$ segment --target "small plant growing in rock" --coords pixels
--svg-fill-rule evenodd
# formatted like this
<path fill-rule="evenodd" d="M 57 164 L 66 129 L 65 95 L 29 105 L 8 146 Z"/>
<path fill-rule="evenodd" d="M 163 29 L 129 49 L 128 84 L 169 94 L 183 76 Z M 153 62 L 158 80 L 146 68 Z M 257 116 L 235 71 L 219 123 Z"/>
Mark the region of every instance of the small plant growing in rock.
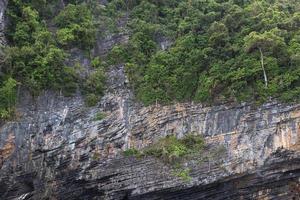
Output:
<path fill-rule="evenodd" d="M 64 83 L 61 87 L 62 91 L 64 95 L 65 96 L 69 97 L 74 95 L 76 91 L 78 86 L 77 81 L 78 83 L 79 76 L 75 68 L 69 67 L 64 67 L 63 70 L 64 77 L 63 75 L 62 79 Z"/>
<path fill-rule="evenodd" d="M 185 145 L 188 150 L 189 155 L 190 154 L 197 153 L 200 151 L 202 151 L 205 145 L 205 143 L 203 137 L 199 136 L 191 135 L 193 134 L 189 134 L 187 135 L 181 139 L 181 143 Z"/>
<path fill-rule="evenodd" d="M 120 63 L 125 62 L 127 56 L 127 52 L 123 45 L 116 45 L 118 46 L 114 46 L 112 50 L 109 53 L 107 57 L 109 63 L 113 65 L 115 64 L 119 64 Z"/>
<path fill-rule="evenodd" d="M 192 179 L 189 175 L 190 169 L 182 167 L 182 161 L 192 156 L 202 152 L 205 145 L 203 137 L 189 134 L 180 139 L 176 138 L 176 136 L 169 136 L 162 138 L 158 141 L 150 146 L 139 151 L 139 150 L 133 148 L 127 150 L 123 152 L 123 155 L 128 156 L 133 156 L 137 157 L 150 156 L 157 158 L 170 165 L 171 165 L 174 171 L 173 174 L 179 177 L 185 181 L 189 181 Z"/>
<path fill-rule="evenodd" d="M 189 134 L 184 137 L 180 139 L 178 139 L 174 136 L 168 136 L 159 140 L 158 142 L 145 149 L 142 154 L 149 156 L 153 156 L 157 158 L 159 158 L 169 163 L 175 163 L 193 154 L 201 152 L 204 147 L 204 141 L 202 137 Z"/>
<path fill-rule="evenodd" d="M 105 118 L 106 116 L 106 114 L 102 112 L 99 112 L 95 115 L 94 120 L 95 121 L 99 121 Z"/>
<path fill-rule="evenodd" d="M 2 119 L 3 120 L 8 119 L 14 116 L 15 112 L 15 107 L 17 95 L 16 96 L 17 92 L 16 91 L 18 82 L 12 78 L 8 78 L 3 84 L 4 85 L 0 85 L 0 123 Z"/>
<path fill-rule="evenodd" d="M 102 63 L 100 57 L 96 56 L 98 57 L 93 58 L 91 62 L 91 66 L 94 68 L 98 68 L 102 67 Z"/>
<path fill-rule="evenodd" d="M 92 93 L 93 94 L 88 94 L 85 99 L 85 102 L 86 106 L 91 107 L 96 105 L 99 99 L 98 96 Z"/>
<path fill-rule="evenodd" d="M 104 93 L 105 85 L 105 81 L 106 79 L 104 70 L 102 68 L 98 68 L 98 69 L 89 75 L 89 77 L 88 77 L 83 85 L 83 92 L 86 96 L 85 102 L 88 107 L 95 106 L 101 97 Z"/>
<path fill-rule="evenodd" d="M 141 154 L 138 150 L 134 148 L 132 148 L 125 150 L 123 153 L 123 155 L 127 157 L 134 156 L 139 156 Z"/>
<path fill-rule="evenodd" d="M 95 161 L 99 160 L 101 156 L 99 152 L 95 152 L 92 157 L 93 160 Z"/>
<path fill-rule="evenodd" d="M 180 169 L 174 170 L 174 175 L 180 178 L 184 181 L 188 182 L 191 181 L 192 177 L 191 179 L 190 172 L 191 170 L 188 168 L 184 169 Z"/>
<path fill-rule="evenodd" d="M 91 93 L 95 94 L 100 96 L 103 95 L 105 87 L 105 81 L 106 79 L 105 72 L 103 69 L 99 68 L 97 69 L 91 73 L 84 84 L 84 92 Z"/>

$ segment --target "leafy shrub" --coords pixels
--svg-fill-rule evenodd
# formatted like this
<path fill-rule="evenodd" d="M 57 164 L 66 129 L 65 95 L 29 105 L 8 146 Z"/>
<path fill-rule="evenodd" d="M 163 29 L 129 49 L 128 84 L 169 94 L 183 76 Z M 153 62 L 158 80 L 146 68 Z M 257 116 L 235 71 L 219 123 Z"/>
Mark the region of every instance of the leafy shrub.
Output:
<path fill-rule="evenodd" d="M 75 37 L 73 31 L 74 33 L 74 30 L 69 28 L 62 28 L 58 30 L 56 34 L 57 34 L 57 39 L 60 44 L 64 46 L 66 46 L 76 41 Z M 74 28 L 76 28 L 75 26 Z"/>
<path fill-rule="evenodd" d="M 68 4 L 65 9 L 61 11 L 55 19 L 55 24 L 60 28 L 57 32 L 57 38 L 60 44 L 64 46 L 70 47 L 77 46 L 77 45 L 81 48 L 86 49 L 90 49 L 94 45 L 95 41 L 95 35 L 96 33 L 93 21 L 92 14 L 90 10 L 87 6 L 83 4 L 79 5 Z"/>
<path fill-rule="evenodd" d="M 159 158 L 163 160 L 171 163 L 173 162 L 177 162 L 182 159 L 186 157 L 195 153 L 200 153 L 204 146 L 204 141 L 202 137 L 189 134 L 182 138 L 183 139 L 178 139 L 174 136 L 168 136 L 159 140 L 158 142 L 145 149 L 143 152 L 144 155 L 153 156 Z"/>
<path fill-rule="evenodd" d="M 152 156 L 163 160 L 169 163 L 176 163 L 181 160 L 187 157 L 188 156 L 193 155 L 199 153 L 203 150 L 205 144 L 203 139 L 201 136 L 191 135 L 193 134 L 188 134 L 181 139 L 177 139 L 176 136 L 171 135 L 164 138 L 161 138 L 159 141 L 140 151 L 139 154 L 146 156 Z M 130 149 L 128 150 L 136 152 L 138 150 L 134 149 Z"/>
<path fill-rule="evenodd" d="M 84 92 L 87 93 L 93 93 L 97 95 L 103 95 L 103 94 L 105 87 L 105 79 L 106 81 L 105 73 L 103 69 L 99 68 L 100 69 L 96 69 L 96 71 L 90 74 L 86 81 L 84 85 Z"/>
<path fill-rule="evenodd" d="M 141 150 L 140 151 L 134 148 L 128 149 L 123 152 L 123 155 L 128 156 L 133 156 L 137 157 L 150 156 L 157 158 L 168 164 L 170 164 L 173 168 L 173 174 L 179 177 L 185 181 L 189 181 L 192 179 L 189 175 L 190 169 L 181 166 L 181 161 L 191 156 L 199 156 L 203 149 L 205 145 L 204 140 L 201 136 L 191 135 L 193 134 L 188 134 L 179 140 L 174 136 L 169 136 L 160 139 L 155 143 Z"/>
<path fill-rule="evenodd" d="M 126 59 L 127 55 L 126 53 L 126 49 L 122 46 L 114 46 L 112 50 L 109 52 L 108 57 L 108 62 L 111 64 L 116 64 L 123 63 Z"/>
<path fill-rule="evenodd" d="M 299 76 L 299 53 L 300 46 L 299 29 L 296 25 L 299 18 L 297 11 L 300 5 L 299 1 L 284 1 L 276 0 L 271 2 L 264 0 L 259 2 L 247 1 L 220 1 L 214 0 L 204 3 L 196 0 L 188 1 L 140 1 L 133 4 L 130 20 L 128 24 L 131 32 L 126 52 L 126 70 L 132 87 L 138 99 L 146 105 L 158 102 L 163 103 L 170 103 L 174 101 L 188 101 L 193 100 L 208 103 L 216 103 L 232 101 L 246 101 L 265 102 L 269 97 L 273 97 L 289 101 L 299 101 L 299 89 L 300 85 Z M 165 38 L 173 41 L 172 45 L 167 48 L 160 42 Z"/>
<path fill-rule="evenodd" d="M 91 94 L 87 94 L 85 98 L 85 102 L 86 106 L 90 107 L 94 106 L 98 103 L 99 99 L 100 98 L 96 95 L 92 93 Z"/>
<path fill-rule="evenodd" d="M 140 153 L 137 149 L 133 148 L 129 149 L 128 149 L 123 152 L 123 155 L 128 157 L 131 156 L 139 156 L 140 154 Z"/>
<path fill-rule="evenodd" d="M 76 71 L 73 67 L 64 67 L 63 70 L 63 74 L 61 82 L 62 83 L 60 87 L 61 87 L 62 90 L 64 95 L 67 96 L 71 96 L 76 93 L 76 91 L 78 87 L 78 82 L 79 76 Z"/>
<path fill-rule="evenodd" d="M 16 91 L 17 81 L 12 78 L 8 78 L 3 84 L 0 88 L 0 120 L 3 119 L 8 119 L 12 117 L 14 113 L 16 100 Z"/>
<path fill-rule="evenodd" d="M 202 137 L 193 135 L 191 134 L 189 134 L 187 135 L 181 139 L 181 143 L 186 146 L 187 149 L 189 149 L 189 153 L 193 153 L 199 151 L 201 151 L 204 146 L 204 141 Z"/>
<path fill-rule="evenodd" d="M 182 179 L 183 181 L 188 182 L 191 180 L 191 176 L 189 175 L 190 173 L 190 169 L 186 168 L 187 169 L 178 169 L 174 171 L 174 175 Z"/>
<path fill-rule="evenodd" d="M 11 17 L 10 26 L 8 30 L 11 39 L 11 43 L 14 45 L 6 50 L 6 62 L 4 65 L 4 72 L 10 74 L 24 85 L 31 89 L 32 93 L 38 93 L 40 90 L 49 88 L 54 89 L 61 88 L 64 75 L 64 62 L 66 55 L 64 51 L 57 47 L 57 45 L 51 32 L 47 30 L 47 28 L 43 22 L 39 19 L 39 14 L 36 10 L 24 3 L 19 3 L 12 11 L 12 5 L 15 1 L 12 1 L 9 7 L 9 12 Z"/>
<path fill-rule="evenodd" d="M 102 63 L 100 57 L 96 56 L 98 57 L 93 58 L 91 62 L 91 66 L 94 68 L 98 68 L 102 67 Z"/>
<path fill-rule="evenodd" d="M 105 77 L 105 73 L 103 69 L 102 68 L 98 68 L 95 72 L 91 73 L 89 76 L 86 80 L 83 87 L 83 91 L 86 96 L 85 101 L 86 101 L 86 105 L 90 107 L 96 105 L 102 95 L 103 95 L 105 87 L 105 82 L 106 78 Z"/>
<path fill-rule="evenodd" d="M 86 84 L 82 84 L 76 67 L 67 67 L 64 65 L 68 54 L 60 47 L 62 46 L 67 48 L 76 46 L 85 49 L 89 49 L 94 45 L 96 32 L 91 11 L 94 3 L 90 2 L 82 4 L 85 1 L 65 1 L 66 7 L 62 10 L 59 2 L 38 0 L 34 1 L 23 1 L 16 0 L 8 2 L 7 12 L 8 20 L 6 35 L 12 47 L 6 47 L 4 56 L 1 48 L 1 59 L 3 56 L 3 61 L 0 66 L 3 77 L 11 77 L 19 82 L 24 86 L 31 90 L 34 95 L 38 95 L 41 90 L 48 89 L 61 90 L 65 96 L 71 96 L 77 91 L 78 86 L 82 86 L 88 90 L 84 93 L 88 95 L 86 99 L 89 105 L 94 105 L 103 93 L 104 83 L 104 72 L 99 69 L 86 80 Z M 1 115 L 6 117 L 10 115 L 11 106 L 6 103 L 1 101 Z M 100 60 L 94 59 L 93 66 L 100 68 L 101 64 Z M 7 84 L 2 81 L 7 79 L 0 77 L 0 87 Z M 53 15 L 57 15 L 52 24 Z M 73 3 L 78 5 L 70 4 Z"/>
<path fill-rule="evenodd" d="M 105 118 L 106 116 L 106 114 L 102 112 L 99 112 L 95 115 L 94 120 L 95 121 L 99 121 Z"/>

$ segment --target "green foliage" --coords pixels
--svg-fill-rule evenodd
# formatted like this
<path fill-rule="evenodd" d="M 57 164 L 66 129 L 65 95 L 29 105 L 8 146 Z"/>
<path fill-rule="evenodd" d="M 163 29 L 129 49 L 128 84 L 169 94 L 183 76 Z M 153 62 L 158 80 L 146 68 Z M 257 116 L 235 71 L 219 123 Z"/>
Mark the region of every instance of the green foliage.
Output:
<path fill-rule="evenodd" d="M 76 71 L 73 67 L 64 67 L 62 73 L 62 80 L 59 81 L 64 84 L 61 84 L 61 89 L 65 96 L 71 96 L 76 93 L 76 92 L 78 88 L 79 83 L 78 82 L 78 78 L 79 76 Z"/>
<path fill-rule="evenodd" d="M 202 137 L 201 136 L 197 136 L 190 134 L 187 135 L 181 139 L 181 143 L 186 146 L 187 149 L 189 149 L 189 153 L 195 153 L 200 150 L 204 147 L 204 141 Z"/>
<path fill-rule="evenodd" d="M 188 151 L 187 147 L 183 144 L 174 136 L 169 136 L 167 137 L 162 139 L 156 144 L 149 148 L 150 149 L 145 150 L 145 154 L 148 155 L 154 156 L 160 158 L 161 158 L 166 161 L 171 162 L 180 158 L 184 156 L 188 153 Z"/>
<path fill-rule="evenodd" d="M 110 65 L 124 63 L 131 86 L 137 97 L 146 105 L 157 103 L 166 103 L 186 101 L 198 101 L 206 103 L 216 103 L 232 101 L 250 101 L 263 102 L 274 96 L 284 101 L 299 101 L 300 31 L 299 27 L 300 17 L 299 12 L 300 2 L 295 0 L 228 1 L 212 0 L 208 1 L 192 0 L 188 1 L 180 0 L 176 1 L 170 0 L 159 1 L 139 0 L 111 0 L 104 6 L 95 1 L 71 0 L 62 2 L 58 1 L 30 0 L 23 1 L 17 0 L 11 0 L 8 4 L 7 15 L 9 19 L 6 32 L 11 48 L 5 51 L 5 63 L 1 70 L 5 77 L 11 77 L 36 93 L 44 89 L 59 89 L 69 96 L 76 91 L 79 86 L 83 86 L 82 92 L 88 95 L 87 99 L 97 101 L 103 93 L 105 79 L 102 67 L 106 64 Z M 86 80 L 79 80 L 77 70 L 65 66 L 67 56 L 66 51 L 71 48 L 76 47 L 86 50 L 91 49 L 95 42 L 95 36 L 100 37 L 111 32 L 124 31 L 115 29 L 118 23 L 130 34 L 128 44 L 120 45 L 113 48 L 104 62 L 97 57 L 91 61 L 91 65 L 97 70 Z M 95 30 L 99 27 L 105 27 L 106 31 Z M 2 78 L 0 84 L 3 85 L 6 78 Z M 165 45 L 164 41 L 168 41 L 172 44 Z M 268 80 L 266 85 L 265 74 Z"/>
<path fill-rule="evenodd" d="M 4 81 L 3 85 L 0 85 L 0 119 L 8 119 L 12 117 L 14 113 L 15 108 L 14 108 L 16 101 L 16 91 L 17 81 L 12 78 L 9 78 L 5 81 Z"/>
<path fill-rule="evenodd" d="M 187 182 L 191 181 L 191 176 L 189 175 L 190 173 L 190 169 L 186 168 L 187 169 L 178 169 L 174 171 L 174 175 L 180 178 L 184 181 Z"/>
<path fill-rule="evenodd" d="M 69 47 L 78 46 L 84 49 L 90 49 L 94 45 L 95 41 L 96 32 L 91 11 L 90 10 L 87 5 L 83 4 L 78 5 L 68 4 L 58 15 L 55 19 L 55 23 L 59 28 L 57 32 L 57 38 L 59 43 L 64 46 Z"/>
<path fill-rule="evenodd" d="M 86 106 L 91 107 L 95 106 L 98 102 L 99 101 L 99 97 L 96 95 L 92 93 L 91 94 L 87 94 L 85 98 L 85 102 Z"/>
<path fill-rule="evenodd" d="M 88 107 L 95 106 L 100 99 L 101 96 L 103 95 L 105 87 L 105 79 L 106 81 L 105 73 L 103 69 L 104 68 L 97 68 L 96 71 L 92 72 L 86 80 L 83 86 L 83 92 L 86 96 L 85 100 L 86 104 Z"/>
<path fill-rule="evenodd" d="M 182 138 L 183 139 L 178 139 L 174 136 L 168 136 L 159 140 L 158 142 L 154 144 L 147 148 L 143 151 L 144 155 L 153 156 L 161 159 L 170 163 L 178 162 L 178 161 L 183 159 L 195 153 L 200 153 L 202 150 L 204 146 L 204 141 L 202 137 L 201 136 L 197 136 L 190 134 L 189 134 Z"/>
<path fill-rule="evenodd" d="M 162 138 L 157 142 L 144 149 L 140 152 L 135 149 L 130 149 L 125 151 L 130 153 L 137 154 L 138 154 L 146 156 L 152 156 L 161 159 L 166 162 L 169 163 L 177 163 L 177 162 L 186 158 L 189 156 L 200 153 L 203 149 L 205 144 L 203 139 L 201 136 L 191 135 L 193 134 L 189 134 L 180 139 L 177 139 L 176 136 L 171 135 L 164 138 Z"/>
<path fill-rule="evenodd" d="M 190 173 L 190 169 L 186 168 L 182 166 L 182 161 L 189 158 L 193 156 L 200 156 L 205 146 L 204 139 L 200 136 L 190 134 L 186 134 L 182 139 L 177 139 L 176 136 L 170 135 L 160 139 L 156 142 L 145 148 L 140 151 L 134 148 L 128 149 L 123 152 L 123 156 L 133 156 L 137 157 L 150 156 L 157 158 L 168 164 L 172 166 L 174 175 L 180 177 L 184 181 L 191 181 Z"/>
<path fill-rule="evenodd" d="M 32 90 L 32 92 L 36 93 L 43 89 L 49 88 L 54 89 L 61 89 L 63 84 L 62 82 L 64 74 L 64 61 L 67 55 L 57 45 L 51 32 L 47 30 L 47 28 L 44 23 L 40 20 L 38 12 L 27 4 L 18 2 L 18 6 L 13 8 L 17 10 L 9 10 L 10 15 L 13 15 L 10 22 L 11 26 L 8 30 L 13 46 L 6 50 L 7 58 L 4 64 L 3 71 L 19 81 Z M 12 4 L 8 7 L 12 9 Z M 12 27 L 13 23 L 16 27 Z M 11 1 L 13 3 L 18 1 Z"/>
<path fill-rule="evenodd" d="M 105 87 L 105 82 L 106 78 L 105 77 L 105 73 L 103 69 L 102 68 L 98 68 L 98 69 L 90 74 L 86 81 L 84 85 L 84 92 L 87 93 L 92 93 L 96 95 L 103 95 L 103 94 Z"/>
<path fill-rule="evenodd" d="M 23 45 L 28 45 L 35 41 L 34 40 L 32 33 L 37 32 L 42 28 L 39 22 L 38 12 L 30 7 L 23 7 L 22 9 L 22 13 L 23 21 L 18 22 L 16 25 L 16 31 L 13 38 L 15 43 L 20 46 Z"/>
<path fill-rule="evenodd" d="M 64 46 L 66 46 L 70 44 L 75 42 L 76 40 L 74 33 L 74 30 L 69 28 L 62 28 L 58 30 L 56 34 L 57 34 L 57 39 L 60 44 Z M 75 26 L 74 28 L 76 28 Z"/>
<path fill-rule="evenodd" d="M 5 77 L 11 76 L 23 85 L 31 90 L 33 94 L 38 94 L 41 90 L 48 89 L 60 90 L 66 96 L 72 96 L 81 87 L 83 93 L 87 95 L 86 98 L 87 105 L 91 106 L 96 104 L 103 93 L 105 76 L 99 58 L 92 59 L 92 65 L 97 69 L 85 80 L 79 76 L 79 70 L 76 65 L 72 67 L 65 66 L 68 56 L 66 52 L 68 48 L 71 48 L 76 46 L 85 50 L 90 48 L 94 45 L 96 33 L 92 12 L 96 12 L 96 8 L 93 7 L 94 3 L 90 2 L 84 3 L 86 1 L 64 1 L 62 7 L 61 2 L 54 1 L 32 0 L 25 1 L 13 0 L 8 3 L 7 15 L 9 16 L 7 32 L 7 37 L 11 46 L 5 49 L 5 55 L 0 55 L 4 58 L 3 67 L 1 64 L 1 69 Z M 3 103 L 2 110 L 7 110 L 11 107 Z"/>
<path fill-rule="evenodd" d="M 127 57 L 126 50 L 123 46 L 114 46 L 112 50 L 109 52 L 108 56 L 108 60 L 109 64 L 117 64 L 125 62 Z"/>
<path fill-rule="evenodd" d="M 106 114 L 102 112 L 99 112 L 95 115 L 94 120 L 95 121 L 99 121 L 105 118 L 106 116 Z"/>
<path fill-rule="evenodd" d="M 300 85 L 298 69 L 300 61 L 299 50 L 299 12 L 300 3 L 296 1 L 267 0 L 259 1 L 220 1 L 214 0 L 206 2 L 197 0 L 185 1 L 140 1 L 133 4 L 129 26 L 132 33 L 126 46 L 126 70 L 132 87 L 136 94 L 137 98 L 147 105 L 157 102 L 164 103 L 169 103 L 173 101 L 179 101 L 194 100 L 206 103 L 215 103 L 227 101 L 251 101 L 264 102 L 270 97 L 279 97 L 282 99 L 299 100 L 298 89 Z M 168 49 L 160 49 L 160 42 L 166 38 L 174 42 Z M 265 70 L 268 84 L 266 88 L 263 70 Z M 285 97 L 281 98 L 283 93 Z M 123 9 L 120 5 L 119 9 Z"/>
<path fill-rule="evenodd" d="M 199 135 L 187 134 L 182 138 L 178 139 L 176 136 L 170 135 L 160 139 L 155 143 L 146 148 L 142 151 L 144 155 L 150 156 L 154 156 L 158 158 L 161 158 L 166 161 L 170 161 L 175 160 L 186 157 L 186 156 L 195 154 L 200 153 L 203 149 L 205 145 L 203 137 Z"/>
<path fill-rule="evenodd" d="M 140 154 L 140 153 L 137 149 L 133 148 L 131 148 L 126 150 L 123 152 L 123 155 L 127 157 L 135 156 L 139 156 Z"/>
<path fill-rule="evenodd" d="M 102 67 L 102 63 L 100 57 L 96 57 L 94 58 L 93 58 L 91 62 L 91 66 L 94 68 L 98 68 Z"/>
<path fill-rule="evenodd" d="M 20 80 L 33 91 L 39 91 L 46 88 L 55 88 L 59 87 L 59 80 L 62 75 L 63 62 L 65 57 L 65 53 L 53 45 L 45 46 L 37 41 L 33 45 L 27 46 L 16 47 L 12 47 L 9 52 L 9 60 L 8 71 L 11 71 L 12 74 Z"/>

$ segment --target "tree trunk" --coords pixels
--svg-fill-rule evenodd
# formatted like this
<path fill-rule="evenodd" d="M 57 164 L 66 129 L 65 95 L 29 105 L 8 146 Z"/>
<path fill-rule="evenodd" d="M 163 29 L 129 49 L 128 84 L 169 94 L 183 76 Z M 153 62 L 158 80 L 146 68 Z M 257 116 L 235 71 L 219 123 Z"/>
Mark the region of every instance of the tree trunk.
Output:
<path fill-rule="evenodd" d="M 264 66 L 264 59 L 263 54 L 261 48 L 259 48 L 261 60 L 261 65 L 263 72 L 265 84 L 266 89 L 268 86 L 268 81 L 266 72 Z"/>

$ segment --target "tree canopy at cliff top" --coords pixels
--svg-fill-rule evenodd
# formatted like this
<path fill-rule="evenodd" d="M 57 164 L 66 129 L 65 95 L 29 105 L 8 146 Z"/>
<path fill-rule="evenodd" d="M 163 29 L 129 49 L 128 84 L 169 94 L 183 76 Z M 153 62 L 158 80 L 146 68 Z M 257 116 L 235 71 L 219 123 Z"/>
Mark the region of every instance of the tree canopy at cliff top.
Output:
<path fill-rule="evenodd" d="M 190 100 L 211 103 L 234 101 L 255 101 L 262 102 L 271 97 L 275 97 L 285 101 L 299 101 L 300 92 L 300 1 L 296 0 L 177 0 L 148 0 L 140 1 L 136 0 L 121 4 L 127 1 L 113 1 L 116 8 L 125 13 L 130 9 L 130 20 L 128 24 L 131 34 L 128 45 L 116 48 L 123 49 L 121 58 L 125 58 L 126 68 L 132 86 L 138 98 L 147 105 L 155 102 L 168 103 L 175 101 L 183 101 Z M 167 50 L 163 50 L 160 46 L 162 41 L 171 41 L 172 45 Z"/>
<path fill-rule="evenodd" d="M 7 118 L 11 115 L 16 98 L 16 88 L 19 83 L 35 92 L 47 89 L 58 89 L 72 95 L 79 88 L 87 96 L 88 104 L 93 105 L 99 100 L 98 95 L 103 95 L 105 78 L 102 64 L 110 65 L 124 63 L 131 86 L 136 95 L 137 99 L 148 105 L 155 102 L 168 103 L 186 101 L 194 101 L 213 104 L 222 102 L 243 101 L 252 101 L 263 102 L 272 97 L 285 101 L 298 101 L 300 96 L 300 0 L 294 0 L 110 0 L 104 7 L 96 0 L 23 0 L 10 0 L 6 14 L 8 18 L 7 37 L 10 46 L 1 55 L 0 92 L 0 118 Z M 127 44 L 115 46 L 105 58 L 90 58 L 95 70 L 85 80 L 79 79 L 77 66 L 66 66 L 69 50 L 73 48 L 89 51 L 96 43 L 96 36 L 102 35 L 105 29 L 112 31 L 128 32 L 130 36 Z M 118 30 L 115 24 L 126 24 Z"/>

